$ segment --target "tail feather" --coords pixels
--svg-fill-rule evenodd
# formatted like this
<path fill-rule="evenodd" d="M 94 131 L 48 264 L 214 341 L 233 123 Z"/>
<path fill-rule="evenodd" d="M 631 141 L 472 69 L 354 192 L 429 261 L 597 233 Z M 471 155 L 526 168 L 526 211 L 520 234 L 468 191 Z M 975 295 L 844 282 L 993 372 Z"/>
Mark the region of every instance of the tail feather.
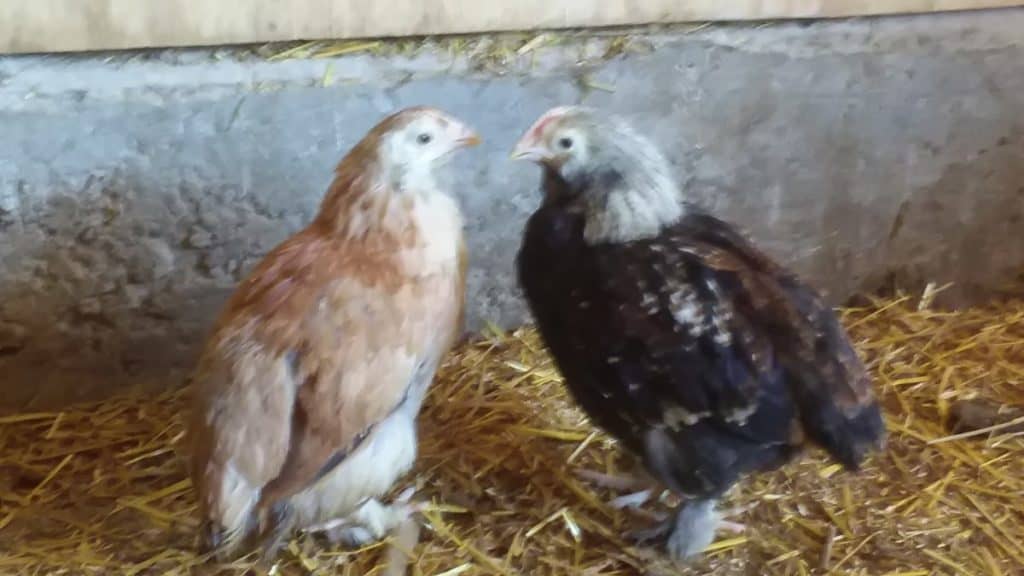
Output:
<path fill-rule="evenodd" d="M 216 473 L 207 475 L 206 494 L 200 494 L 201 501 L 204 505 L 204 518 L 202 530 L 202 544 L 205 549 L 222 557 L 229 557 L 235 554 L 256 528 L 255 509 L 260 497 L 260 490 L 254 487 L 232 467 L 229 465 L 219 469 Z"/>
<path fill-rule="evenodd" d="M 200 553 L 205 554 L 215 553 L 219 552 L 224 541 L 224 532 L 220 528 L 215 526 L 213 522 L 209 520 L 203 520 L 200 527 Z"/>
<path fill-rule="evenodd" d="M 296 518 L 293 507 L 286 501 L 280 501 L 268 506 L 261 505 L 260 510 L 256 513 L 258 529 L 254 536 L 260 540 L 264 557 L 271 558 L 275 556 L 291 536 L 295 526 Z"/>
<path fill-rule="evenodd" d="M 814 402 L 802 411 L 802 419 L 808 434 L 813 441 L 823 447 L 840 463 L 848 470 L 857 471 L 869 452 L 875 449 L 884 449 L 887 435 L 881 411 L 876 402 L 864 406 L 855 414 L 849 415 L 838 409 L 833 403 L 826 400 Z"/>

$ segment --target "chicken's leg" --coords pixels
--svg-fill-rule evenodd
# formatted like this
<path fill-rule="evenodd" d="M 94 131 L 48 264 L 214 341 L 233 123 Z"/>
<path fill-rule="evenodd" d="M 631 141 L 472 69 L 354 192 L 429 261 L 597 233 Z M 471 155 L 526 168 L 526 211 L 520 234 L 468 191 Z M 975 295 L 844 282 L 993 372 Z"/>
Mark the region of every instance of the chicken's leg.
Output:
<path fill-rule="evenodd" d="M 723 520 L 723 516 L 715 510 L 716 499 L 685 501 L 673 517 L 646 529 L 633 531 L 627 534 L 628 538 L 639 544 L 646 544 L 663 541 L 669 554 L 676 561 L 684 561 L 699 554 L 709 546 L 714 540 L 716 529 L 723 529 L 735 532 L 741 532 L 746 528 L 741 524 Z"/>
<path fill-rule="evenodd" d="M 380 540 L 413 514 L 420 510 L 422 505 L 408 502 L 413 492 L 409 490 L 398 496 L 392 504 L 386 505 L 375 499 L 370 499 L 365 502 L 353 513 L 343 518 L 333 520 L 307 528 L 306 532 L 318 532 L 323 534 L 330 542 L 351 548 L 358 548 Z"/>
<path fill-rule="evenodd" d="M 683 504 L 676 516 L 673 528 L 666 544 L 667 551 L 672 559 L 678 562 L 687 560 L 703 552 L 714 540 L 716 530 L 719 526 L 720 518 L 715 509 L 715 500 L 697 500 Z"/>
<path fill-rule="evenodd" d="M 637 508 L 651 499 L 656 493 L 655 482 L 628 475 L 611 475 L 589 470 L 579 470 L 578 475 L 582 478 L 597 486 L 619 492 L 630 490 L 634 491 L 615 498 L 608 503 L 615 509 L 631 508 Z"/>

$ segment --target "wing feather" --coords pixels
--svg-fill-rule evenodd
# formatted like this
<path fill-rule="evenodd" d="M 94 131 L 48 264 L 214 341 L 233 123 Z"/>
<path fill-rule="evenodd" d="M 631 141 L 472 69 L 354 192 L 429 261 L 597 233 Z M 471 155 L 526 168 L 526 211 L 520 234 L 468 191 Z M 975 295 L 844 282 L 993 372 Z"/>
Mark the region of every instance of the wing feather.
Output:
<path fill-rule="evenodd" d="M 710 418 L 725 426 L 757 408 L 763 381 L 775 377 L 769 342 L 739 305 L 736 277 L 741 264 L 728 254 L 698 243 L 664 239 L 660 242 L 594 248 L 593 253 L 599 298 L 608 301 L 603 310 L 618 318 L 621 329 L 618 343 L 623 359 L 611 370 L 628 382 L 643 382 L 629 397 L 636 398 L 649 394 L 651 398 L 640 402 L 646 420 L 653 424 L 687 425 Z M 615 273 L 625 268 L 627 273 Z"/>
<path fill-rule="evenodd" d="M 412 393 L 420 401 L 425 387 L 454 336 L 463 294 L 458 271 L 405 279 L 378 254 L 369 254 L 303 233 L 271 253 L 234 295 L 214 335 L 208 366 L 218 365 L 231 372 L 207 393 L 222 398 L 214 402 L 233 415 L 228 421 L 221 414 L 207 432 L 211 461 L 251 461 L 243 472 L 252 484 L 263 487 L 260 501 L 266 506 L 301 491 L 332 469 Z M 252 362 L 254 354 L 264 361 L 259 365 Z"/>
<path fill-rule="evenodd" d="M 793 404 L 810 435 L 847 466 L 855 469 L 864 452 L 884 435 L 879 411 L 873 395 L 870 378 L 833 311 L 810 289 L 723 223 L 706 215 L 686 218 L 657 239 L 615 246 L 594 247 L 595 277 L 613 314 L 625 320 L 622 338 L 631 348 L 630 363 L 648 385 L 641 389 L 654 397 L 639 404 L 661 411 L 660 417 L 672 424 L 690 424 L 706 419 L 717 428 L 764 443 L 790 442 L 790 426 L 785 422 L 753 427 L 747 425 L 756 411 L 780 408 L 779 400 Z M 654 272 L 642 283 L 636 283 L 641 268 Z M 659 415 L 649 413 L 645 417 L 654 421 Z M 633 275 L 619 272 L 633 268 Z"/>
<path fill-rule="evenodd" d="M 594 420 L 637 450 L 647 430 L 663 426 L 679 429 L 700 424 L 755 445 L 785 445 L 794 442 L 794 429 L 806 427 L 809 434 L 846 465 L 854 468 L 865 448 L 882 436 L 881 419 L 866 372 L 832 310 L 809 288 L 772 261 L 722 221 L 700 214 L 691 214 L 656 238 L 620 244 L 586 245 L 582 240 L 582 218 L 554 205 L 542 207 L 530 220 L 519 260 L 519 278 L 542 333 L 575 398 Z"/>

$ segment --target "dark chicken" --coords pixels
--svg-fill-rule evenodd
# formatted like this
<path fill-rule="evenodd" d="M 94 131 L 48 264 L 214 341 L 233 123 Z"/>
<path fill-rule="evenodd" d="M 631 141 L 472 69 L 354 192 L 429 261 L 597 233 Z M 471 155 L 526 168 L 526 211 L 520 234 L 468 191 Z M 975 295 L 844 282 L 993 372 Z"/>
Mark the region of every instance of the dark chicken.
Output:
<path fill-rule="evenodd" d="M 698 554 L 713 540 L 718 521 L 714 503 L 746 473 L 777 468 L 788 461 L 808 440 L 824 448 L 848 469 L 856 471 L 869 449 L 884 446 L 885 430 L 870 379 L 835 315 L 812 288 L 771 260 L 727 224 L 686 203 L 662 153 L 621 120 L 583 107 L 551 109 L 529 129 L 517 146 L 513 157 L 538 162 L 543 168 L 544 203 L 529 220 L 518 259 L 519 280 L 539 330 L 575 400 L 594 421 L 640 457 L 655 478 L 687 500 L 672 521 L 648 534 L 667 535 L 668 552 L 677 560 Z"/>

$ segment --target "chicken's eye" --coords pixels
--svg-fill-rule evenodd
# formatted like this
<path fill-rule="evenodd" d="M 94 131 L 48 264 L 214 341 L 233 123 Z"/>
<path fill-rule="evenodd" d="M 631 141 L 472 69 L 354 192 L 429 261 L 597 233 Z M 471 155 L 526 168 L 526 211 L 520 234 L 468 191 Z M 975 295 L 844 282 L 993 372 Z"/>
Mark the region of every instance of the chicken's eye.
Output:
<path fill-rule="evenodd" d="M 417 142 L 422 145 L 428 144 L 432 140 L 432 136 L 427 133 L 422 133 L 417 136 Z"/>
<path fill-rule="evenodd" d="M 561 149 L 567 150 L 571 148 L 573 144 L 572 138 L 564 137 L 558 140 L 558 144 Z"/>

